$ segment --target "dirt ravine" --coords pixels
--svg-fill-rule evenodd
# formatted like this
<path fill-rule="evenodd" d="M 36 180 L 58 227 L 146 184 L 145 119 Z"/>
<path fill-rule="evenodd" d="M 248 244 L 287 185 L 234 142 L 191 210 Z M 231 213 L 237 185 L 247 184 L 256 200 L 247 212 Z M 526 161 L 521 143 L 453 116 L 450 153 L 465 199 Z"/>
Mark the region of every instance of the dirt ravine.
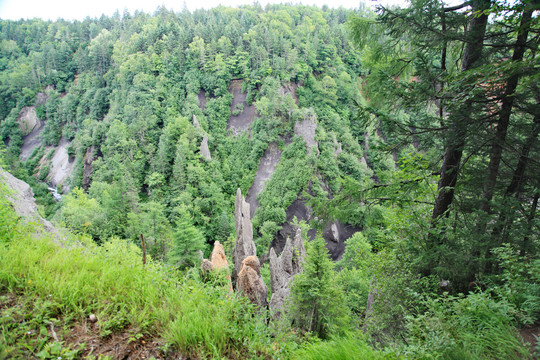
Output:
<path fill-rule="evenodd" d="M 229 119 L 227 126 L 227 131 L 230 131 L 234 136 L 241 135 L 244 131 L 248 131 L 257 116 L 255 105 L 248 106 L 246 102 L 247 93 L 242 93 L 241 89 L 242 85 L 242 80 L 233 80 L 229 87 L 229 91 L 233 96 L 233 100 L 231 106 L 231 116 Z M 232 115 L 238 105 L 243 106 L 243 110 L 237 115 Z"/>
<path fill-rule="evenodd" d="M 318 144 L 315 138 L 316 131 L 317 127 L 317 123 L 314 115 L 313 115 L 306 118 L 301 121 L 297 121 L 294 126 L 294 131 L 295 135 L 301 136 L 305 142 L 308 150 L 308 154 L 311 154 L 312 149 L 315 148 L 317 156 L 319 155 Z"/>
<path fill-rule="evenodd" d="M 23 162 L 29 159 L 32 154 L 34 150 L 42 145 L 41 133 L 42 133 L 45 126 L 44 122 L 40 122 L 39 126 L 36 126 L 28 135 L 23 138 L 23 145 L 21 146 L 20 159 Z"/>
<path fill-rule="evenodd" d="M 270 179 L 274 172 L 281 157 L 282 152 L 275 143 L 270 143 L 267 148 L 260 161 L 254 181 L 248 192 L 246 201 L 250 204 L 250 217 L 253 218 L 254 213 L 259 204 L 256 197 L 263 191 L 266 181 Z"/>

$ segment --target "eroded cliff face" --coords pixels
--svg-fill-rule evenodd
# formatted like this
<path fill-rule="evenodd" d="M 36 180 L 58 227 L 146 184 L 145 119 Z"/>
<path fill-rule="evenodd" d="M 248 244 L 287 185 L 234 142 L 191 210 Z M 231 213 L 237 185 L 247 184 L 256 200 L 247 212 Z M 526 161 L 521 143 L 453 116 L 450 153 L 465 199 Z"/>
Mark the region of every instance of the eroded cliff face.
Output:
<path fill-rule="evenodd" d="M 49 221 L 45 219 L 39 214 L 37 205 L 35 201 L 32 189 L 27 183 L 15 177 L 11 174 L 0 167 L 0 181 L 7 185 L 8 189 L 7 199 L 12 205 L 16 213 L 20 216 L 22 221 L 29 223 L 35 223 L 41 226 L 43 233 L 47 233 L 51 234 L 52 238 L 58 242 L 61 242 L 63 238 L 61 231 L 57 230 Z"/>
<path fill-rule="evenodd" d="M 253 183 L 248 192 L 246 200 L 250 205 L 250 215 L 253 219 L 254 212 L 259 206 L 257 196 L 264 190 L 265 184 L 272 176 L 281 157 L 282 152 L 279 148 L 276 143 L 270 143 L 264 153 L 260 161 Z"/>
<path fill-rule="evenodd" d="M 33 132 L 37 128 L 41 127 L 44 123 L 38 118 L 35 106 L 28 106 L 22 108 L 17 119 L 18 124 L 19 128 L 24 136 L 26 136 Z"/>
<path fill-rule="evenodd" d="M 264 191 L 267 181 L 271 179 L 281 159 L 282 150 L 272 141 L 268 146 L 260 160 L 254 180 L 247 194 L 246 199 L 249 204 L 249 217 L 253 218 L 255 211 L 260 206 L 256 197 Z M 233 80 L 228 88 L 233 97 L 231 108 L 231 114 L 227 126 L 229 133 L 234 136 L 250 130 L 251 126 L 257 115 L 254 105 L 246 106 L 246 93 L 241 92 L 242 80 Z M 293 224 L 293 219 L 303 220 L 308 222 L 313 220 L 313 213 L 300 193 L 297 198 L 286 210 L 286 220 L 277 234 L 271 246 L 275 250 L 276 254 L 280 254 L 286 243 L 287 237 L 295 238 L 296 228 Z M 338 260 L 344 252 L 345 240 L 361 229 L 335 221 L 326 225 L 323 232 L 323 236 L 327 243 L 327 247 L 333 259 Z M 295 122 L 294 129 L 294 135 L 301 137 L 305 142 L 308 153 L 319 156 L 319 145 L 316 139 L 316 133 L 318 125 L 318 121 L 315 114 L 310 112 L 302 119 Z M 291 95 L 297 105 L 299 101 L 297 94 L 298 83 L 284 83 L 279 91 L 282 97 Z M 334 155 L 338 155 L 343 151 L 342 146 L 334 136 Z M 287 147 L 291 142 L 291 137 L 281 139 Z M 316 230 L 312 230 L 307 234 L 310 239 L 315 238 Z M 261 262 L 267 262 L 268 254 L 261 257 Z M 238 112 L 238 107 L 244 110 Z M 202 103 L 201 96 L 198 100 Z"/>
<path fill-rule="evenodd" d="M 247 97 L 247 93 L 241 91 L 242 85 L 242 80 L 233 80 L 229 87 L 229 91 L 233 96 L 231 107 L 231 116 L 229 119 L 227 126 L 227 130 L 234 136 L 240 135 L 247 130 L 251 135 L 250 128 L 258 114 L 254 105 L 247 105 L 246 99 Z"/>
<path fill-rule="evenodd" d="M 272 295 L 269 306 L 273 311 L 274 317 L 279 318 L 283 310 L 290 293 L 291 283 L 297 273 L 302 272 L 302 268 L 306 252 L 300 228 L 297 230 L 293 239 L 287 238 L 285 247 L 278 258 L 273 248 L 271 248 L 269 258 L 269 265 L 271 277 L 271 283 Z"/>
<path fill-rule="evenodd" d="M 17 118 L 18 125 L 23 135 L 23 141 L 19 158 L 24 162 L 28 160 L 36 149 L 44 146 L 44 151 L 39 163 L 38 176 L 44 171 L 48 171 L 46 178 L 46 182 L 51 186 L 65 192 L 69 192 L 69 179 L 73 171 L 75 159 L 69 156 L 67 149 L 72 143 L 62 136 L 57 146 L 45 146 L 42 139 L 42 134 L 45 127 L 46 121 L 39 119 L 36 112 L 36 106 L 45 104 L 49 96 L 47 93 L 38 93 L 36 96 L 36 105 L 22 108 Z M 52 153 L 52 158 L 48 155 Z"/>
<path fill-rule="evenodd" d="M 260 262 L 256 255 L 257 251 L 253 238 L 253 230 L 250 218 L 250 207 L 243 197 L 240 189 L 238 189 L 235 204 L 235 219 L 236 241 L 233 252 L 233 257 L 235 266 L 232 279 L 237 292 L 238 292 L 249 298 L 251 302 L 261 307 L 268 307 L 267 292 L 267 288 L 261 275 L 260 270 Z"/>
<path fill-rule="evenodd" d="M 48 183 L 54 187 L 60 187 L 65 194 L 70 190 L 69 179 L 73 171 L 75 161 L 74 157 L 70 157 L 67 150 L 71 143 L 66 139 L 62 137 L 57 147 L 53 148 L 54 153 L 49 163 L 49 173 L 47 176 Z M 47 161 L 44 157 L 43 161 Z"/>

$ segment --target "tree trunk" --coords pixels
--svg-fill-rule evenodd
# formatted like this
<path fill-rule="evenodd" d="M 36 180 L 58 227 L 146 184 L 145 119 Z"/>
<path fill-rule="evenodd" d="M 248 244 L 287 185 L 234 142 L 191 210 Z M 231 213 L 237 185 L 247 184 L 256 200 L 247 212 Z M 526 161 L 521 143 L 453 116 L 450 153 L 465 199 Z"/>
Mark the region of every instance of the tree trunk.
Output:
<path fill-rule="evenodd" d="M 498 175 L 499 167 L 501 161 L 504 141 L 505 142 L 514 100 L 514 95 L 520 76 L 520 71 L 515 71 L 507 80 L 506 88 L 504 92 L 500 114 L 496 132 L 491 151 L 490 160 L 487 171 L 488 175 L 484 185 L 482 197 L 482 203 L 480 208 L 484 213 L 489 213 L 490 209 L 490 202 L 493 196 Z M 512 63 L 515 64 L 522 61 L 525 50 L 533 10 L 532 6 L 527 6 L 522 15 L 520 26 L 521 31 L 518 35 L 514 48 L 512 59 Z M 476 228 L 482 233 L 485 229 L 485 220 L 480 220 L 480 226 Z"/>
<path fill-rule="evenodd" d="M 438 218 L 444 214 L 448 215 L 447 211 L 452 203 L 454 198 L 454 189 L 457 183 L 459 170 L 467 133 L 467 128 L 470 121 L 469 113 L 472 101 L 466 101 L 451 118 L 450 127 L 445 147 L 445 152 L 440 174 L 440 178 L 438 186 L 438 193 L 433 210 L 432 217 L 434 224 Z M 481 56 L 488 16 L 484 14 L 483 11 L 490 8 L 490 0 L 477 0 L 472 2 L 471 17 L 467 39 L 462 61 L 462 73 L 472 69 L 476 66 Z M 475 15 L 479 10 L 483 13 L 480 16 Z"/>
<path fill-rule="evenodd" d="M 529 137 L 521 149 L 519 159 L 511 181 L 505 192 L 503 200 L 513 196 L 517 197 L 521 191 L 525 173 L 528 163 L 530 159 L 529 154 L 532 147 L 537 140 L 536 140 L 540 131 L 540 115 L 535 115 L 533 127 Z M 497 239 L 499 239 L 499 244 L 504 242 L 507 234 L 513 222 L 513 215 L 508 212 L 513 210 L 504 208 L 501 212 L 498 225 L 494 230 L 492 236 Z"/>

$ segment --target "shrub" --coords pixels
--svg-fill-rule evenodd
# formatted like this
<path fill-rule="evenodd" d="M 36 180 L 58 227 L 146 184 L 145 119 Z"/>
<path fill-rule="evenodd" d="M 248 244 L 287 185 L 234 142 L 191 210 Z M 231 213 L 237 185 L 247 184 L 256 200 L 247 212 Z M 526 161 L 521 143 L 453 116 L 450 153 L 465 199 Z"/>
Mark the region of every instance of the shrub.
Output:
<path fill-rule="evenodd" d="M 448 296 L 437 298 L 427 298 L 424 303 L 428 310 L 422 314 L 409 318 L 407 324 L 409 332 L 407 341 L 409 345 L 403 348 L 403 353 L 414 358 L 427 358 L 429 354 L 436 354 L 442 359 L 521 359 L 530 357 L 528 352 L 514 326 L 514 320 L 515 308 L 506 301 L 496 301 L 485 293 L 477 293 L 458 297 Z"/>

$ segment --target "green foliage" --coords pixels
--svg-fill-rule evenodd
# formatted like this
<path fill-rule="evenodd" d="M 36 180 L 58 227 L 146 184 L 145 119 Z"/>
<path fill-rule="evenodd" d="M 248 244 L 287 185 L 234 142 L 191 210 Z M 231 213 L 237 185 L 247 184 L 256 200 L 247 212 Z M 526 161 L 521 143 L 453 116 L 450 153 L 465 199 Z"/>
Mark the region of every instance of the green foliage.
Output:
<path fill-rule="evenodd" d="M 440 359 L 498 359 L 502 357 L 510 359 L 518 359 L 527 358 L 531 355 L 513 325 L 514 320 L 515 308 L 505 301 L 496 301 L 483 292 L 462 297 L 455 297 L 449 296 L 425 300 L 427 311 L 422 314 L 408 320 L 409 336 L 407 340 L 408 346 L 403 349 L 403 354 L 409 357 L 418 358 L 432 358 L 432 354 L 438 354 Z"/>
<path fill-rule="evenodd" d="M 64 204 L 61 211 L 60 219 L 66 226 L 76 232 L 89 235 L 95 239 L 101 239 L 105 237 L 106 231 L 104 213 L 96 199 L 90 198 L 81 188 L 75 188 L 71 193 L 63 197 L 63 202 Z"/>
<path fill-rule="evenodd" d="M 154 259 L 164 260 L 166 254 L 171 245 L 172 233 L 171 226 L 165 215 L 165 209 L 163 205 L 159 203 L 150 201 L 146 203 L 140 204 L 136 212 L 129 212 L 128 217 L 127 236 L 135 242 L 139 243 L 141 234 L 145 240 L 148 253 L 154 257 Z"/>
<path fill-rule="evenodd" d="M 2 331 L 0 337 L 0 358 L 27 358 L 33 355 L 41 359 L 79 359 L 85 346 L 84 344 L 72 348 L 71 344 L 67 344 L 63 341 L 56 341 L 49 334 L 50 329 L 60 331 L 65 323 L 64 319 L 59 319 L 61 305 L 50 297 L 44 299 L 37 297 L 25 298 L 11 294 L 2 294 L 0 298 L 1 309 L 0 314 L 0 327 Z"/>
<path fill-rule="evenodd" d="M 303 272 L 295 276 L 291 289 L 291 293 L 289 313 L 294 325 L 306 331 L 313 332 L 321 338 L 326 338 L 331 335 L 343 333 L 348 328 L 346 308 L 344 304 L 345 300 L 343 290 L 336 281 L 336 274 L 333 268 L 333 264 L 330 259 L 323 238 L 319 236 L 309 244 L 303 268 Z"/>
<path fill-rule="evenodd" d="M 357 338 L 351 335 L 347 335 L 343 337 L 330 340 L 326 342 L 318 342 L 308 343 L 300 350 L 295 352 L 291 358 L 292 359 L 321 360 L 332 359 L 339 360 L 370 359 L 368 360 L 383 359 L 399 359 L 399 357 L 391 354 L 385 354 L 381 352 L 373 350 L 367 343 L 366 339 L 362 337 Z"/>
<path fill-rule="evenodd" d="M 180 269 L 184 269 L 199 265 L 202 260 L 200 252 L 205 249 L 205 241 L 203 236 L 197 228 L 193 226 L 192 219 L 189 213 L 183 208 L 179 208 L 176 222 L 176 228 L 173 234 L 171 248 L 169 255 L 170 262 Z"/>
<path fill-rule="evenodd" d="M 0 22 L 0 138 L 9 144 L 5 167 L 32 186 L 41 213 L 50 218 L 61 205 L 57 218 L 76 233 L 89 235 L 100 247 L 81 237 L 63 249 L 31 239 L 5 201 L 0 204 L 0 292 L 15 291 L 36 303 L 36 321 L 43 325 L 39 299 L 54 298 L 44 308 L 67 316 L 66 328 L 91 313 L 98 314 L 100 335 L 107 336 L 134 327 L 137 334 L 163 335 L 165 344 L 192 358 L 327 358 L 382 357 L 365 346 L 363 337 L 352 336 L 311 343 L 297 353 L 299 338 L 286 326 L 277 331 L 243 301 L 224 294 L 218 280 L 202 283 L 194 269 L 207 242 L 220 240 L 230 251 L 234 240 L 232 212 L 237 187 L 247 195 L 265 150 L 274 142 L 282 152 L 277 168 L 260 193 L 253 221 L 258 251 L 265 254 L 295 200 L 311 195 L 313 217 L 343 221 L 363 228 L 349 240 L 336 274 L 320 239 L 313 243 L 305 273 L 295 284 L 292 303 L 294 325 L 326 338 L 364 320 L 364 329 L 378 344 L 396 346 L 413 357 L 494 357 L 494 352 L 521 354 L 512 329 L 514 315 L 523 324 L 538 318 L 538 185 L 536 99 L 538 76 L 533 39 L 527 42 L 523 62 L 511 59 L 524 4 L 496 4 L 491 10 L 498 20 L 486 26 L 490 46 L 481 53 L 484 65 L 463 73 L 460 64 L 467 41 L 471 11 L 443 11 L 438 1 L 413 1 L 407 10 L 384 10 L 379 19 L 367 9 L 349 10 L 286 5 L 252 6 L 174 13 L 161 7 L 153 16 L 141 12 L 78 22 L 30 20 Z M 76 160 L 75 185 L 92 180 L 87 193 L 76 187 L 60 204 L 54 203 L 45 183 L 48 165 L 35 177 L 44 149 L 38 150 L 23 164 L 18 159 L 23 138 L 16 119 L 24 106 L 35 106 L 39 118 L 47 122 L 41 137 L 46 145 L 56 145 L 62 136 L 73 141 L 67 153 Z M 454 190 L 456 197 L 447 217 L 431 220 L 443 152 L 454 139 L 453 120 L 470 122 L 464 135 L 463 158 Z M 497 146 L 499 102 L 515 99 L 501 160 L 502 166 L 487 203 L 483 194 L 491 146 Z M 30 350 L 10 356 L 78 357 L 78 349 L 36 334 L 26 344 Z M 248 106 L 255 105 L 256 117 L 246 133 L 235 135 L 230 123 L 252 113 L 253 108 L 240 104 L 231 109 L 230 81 L 239 79 Z M 440 280 L 450 280 L 450 292 L 466 291 L 470 283 L 491 288 L 495 298 L 482 294 L 438 298 Z M 317 148 L 309 152 L 294 126 L 306 118 L 315 118 Z M 2 328 L 3 342 L 21 349 L 29 323 Z M 146 238 L 150 259 L 145 271 L 140 268 L 140 234 Z M 503 92 L 511 74 L 520 74 L 515 98 Z M 200 147 L 203 136 L 207 135 L 212 161 L 201 161 Z M 538 16 L 531 17 L 531 33 L 538 33 Z M 160 265 L 156 260 L 165 260 L 186 272 Z M 369 291 L 376 299 L 369 310 L 365 308 Z M 94 152 L 92 165 L 86 155 L 91 145 Z M 471 343 L 475 331 L 482 341 Z M 409 338 L 409 348 L 400 343 Z M 350 33 L 358 46 L 349 41 Z"/>
<path fill-rule="evenodd" d="M 498 259 L 499 265 L 502 271 L 500 275 L 494 277 L 492 287 L 494 292 L 498 295 L 502 297 L 503 301 L 507 301 L 516 307 L 519 311 L 519 319 L 522 323 L 529 324 L 533 322 L 540 317 L 540 260 L 520 256 L 520 251 L 515 249 L 509 244 L 505 244 L 501 247 L 493 250 Z"/>
<path fill-rule="evenodd" d="M 194 272 L 183 274 L 151 261 L 143 269 L 140 249 L 129 242 L 116 239 L 97 246 L 87 238 L 67 236 L 62 247 L 45 238 L 38 238 L 31 235 L 35 228 L 24 229 L 22 223 L 16 223 L 16 237 L 10 237 L 0 248 L 0 301 L 4 304 L 7 295 L 15 293 L 29 300 L 18 300 L 19 306 L 12 307 L 3 305 L 0 313 L 0 349 L 2 356 L 27 357 L 39 352 L 45 358 L 63 356 L 77 358 L 82 348 L 71 348 L 64 341 L 64 332 L 60 330 L 63 325 L 68 330 L 92 314 L 96 315 L 98 328 L 103 336 L 125 331 L 129 329 L 145 336 L 159 336 L 163 345 L 173 348 L 188 356 L 195 357 L 244 358 L 267 357 L 274 353 L 270 331 L 261 316 L 255 316 L 255 309 L 247 303 L 247 299 L 232 296 L 221 286 L 206 285 L 200 282 Z M 53 342 L 48 333 L 51 321 L 55 326 L 60 342 Z"/>
<path fill-rule="evenodd" d="M 373 277 L 372 266 L 375 256 L 372 252 L 372 247 L 362 233 L 358 232 L 346 241 L 345 251 L 342 258 L 336 265 L 342 270 L 337 274 L 338 281 L 344 289 L 347 305 L 354 316 L 361 317 L 365 316 L 365 307 L 367 303 L 370 286 Z"/>

